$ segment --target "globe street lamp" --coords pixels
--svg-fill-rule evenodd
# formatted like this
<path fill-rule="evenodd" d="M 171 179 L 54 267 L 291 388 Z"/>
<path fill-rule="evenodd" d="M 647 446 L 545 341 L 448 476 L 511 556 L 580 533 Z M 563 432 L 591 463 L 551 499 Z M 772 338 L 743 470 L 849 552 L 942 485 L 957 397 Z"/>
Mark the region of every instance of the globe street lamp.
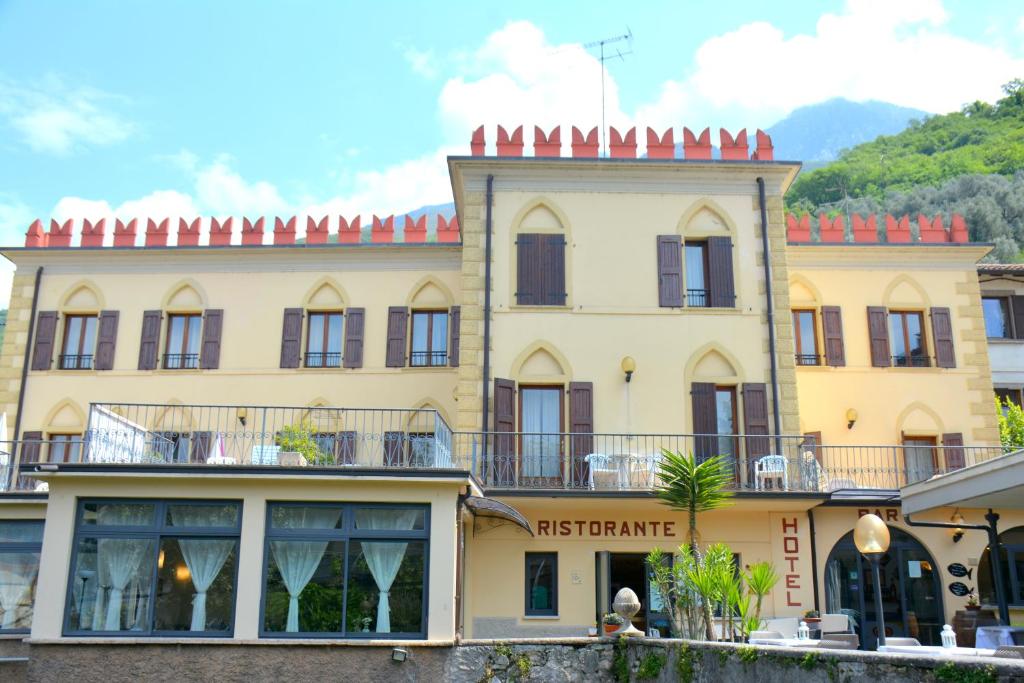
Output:
<path fill-rule="evenodd" d="M 875 591 L 875 605 L 878 634 L 876 649 L 885 645 L 885 628 L 883 611 L 882 590 L 879 565 L 881 557 L 887 552 L 890 542 L 890 536 L 889 529 L 881 518 L 873 514 L 865 514 L 857 522 L 854 529 L 854 542 L 859 552 L 866 556 L 871 561 Z"/>

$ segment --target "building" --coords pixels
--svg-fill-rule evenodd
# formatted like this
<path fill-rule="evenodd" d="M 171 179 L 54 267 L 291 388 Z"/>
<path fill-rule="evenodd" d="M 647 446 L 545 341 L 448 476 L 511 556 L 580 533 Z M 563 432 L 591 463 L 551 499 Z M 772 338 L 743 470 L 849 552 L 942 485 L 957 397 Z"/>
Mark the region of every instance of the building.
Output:
<path fill-rule="evenodd" d="M 735 470 L 736 505 L 701 517 L 703 540 L 729 542 L 741 565 L 770 559 L 784 576 L 765 611 L 778 616 L 848 609 L 871 646 L 874 599 L 849 535 L 859 514 L 878 511 L 896 531 L 885 578 L 887 626 L 930 642 L 966 598 L 950 593 L 948 563 L 981 564 L 987 541 L 982 534 L 909 527 L 900 513 L 899 488 L 1001 456 L 977 264 L 989 247 L 969 243 L 962 221 L 855 218 L 848 234 L 843 222 L 784 216 L 782 198 L 801 166 L 773 159 L 770 138 L 759 131 L 754 153 L 723 131 L 720 158 L 713 158 L 709 138 L 684 130 L 684 159 L 675 159 L 672 136 L 649 133 L 646 157 L 638 157 L 634 132 L 611 131 L 610 157 L 598 156 L 597 135 L 573 131 L 571 156 L 562 157 L 558 133 L 535 132 L 534 157 L 523 157 L 522 132 L 499 129 L 495 156 L 486 155 L 483 128 L 474 133 L 471 156 L 448 158 L 457 216 L 428 237 L 425 221 L 374 218 L 367 232 L 357 220 L 309 220 L 302 240 L 293 220 L 276 220 L 271 244 L 263 220 L 243 220 L 239 245 L 232 220 L 209 222 L 209 244 L 199 245 L 199 222 L 181 222 L 176 246 L 168 246 L 168 222 L 126 223 L 83 222 L 78 244 L 72 246 L 73 223 L 31 226 L 25 246 L 2 251 L 17 267 L 0 367 L 9 441 L 6 491 L 0 498 L 0 558 L 15 578 L 0 597 L 6 632 L 38 641 L 85 642 L 97 636 L 429 639 L 585 635 L 622 585 L 636 589 L 645 605 L 638 626 L 667 633 L 642 557 L 654 547 L 672 549 L 685 541 L 685 521 L 652 497 L 661 448 L 729 456 Z M 1024 514 L 1006 509 L 1003 528 L 1024 525 Z M 927 518 L 947 522 L 956 511 L 940 505 Z M 968 523 L 985 511 L 960 509 Z"/>

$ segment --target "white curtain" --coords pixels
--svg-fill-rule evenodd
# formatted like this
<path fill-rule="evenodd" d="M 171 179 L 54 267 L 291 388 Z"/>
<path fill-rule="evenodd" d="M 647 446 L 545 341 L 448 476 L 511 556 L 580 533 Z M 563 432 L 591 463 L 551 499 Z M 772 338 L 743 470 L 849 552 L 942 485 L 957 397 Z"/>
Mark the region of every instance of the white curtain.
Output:
<path fill-rule="evenodd" d="M 299 628 L 298 608 L 300 594 L 309 582 L 320 563 L 328 545 L 328 541 L 293 541 L 273 540 L 270 544 L 273 557 L 290 597 L 286 626 L 286 632 L 297 632 Z M 275 526 L 279 528 L 298 529 L 330 529 L 335 527 L 341 515 L 341 510 L 336 508 L 300 507 L 281 507 L 276 510 L 273 519 Z"/>
<path fill-rule="evenodd" d="M 104 631 L 121 631 L 121 615 L 124 590 L 132 579 L 137 579 L 143 585 L 148 586 L 149 581 L 143 581 L 139 573 L 144 558 L 152 555 L 153 541 L 146 539 L 120 539 L 107 538 L 98 540 L 98 553 L 100 566 L 105 569 L 110 582 L 110 591 L 104 623 Z"/>
<path fill-rule="evenodd" d="M 369 569 L 377 585 L 379 593 L 375 633 L 391 633 L 390 618 L 390 589 L 398 572 L 405 555 L 408 544 L 403 542 L 380 542 L 362 541 L 361 547 Z M 366 509 L 356 510 L 356 529 L 375 530 L 411 530 L 420 514 L 417 510 L 375 509 Z"/>
<path fill-rule="evenodd" d="M 192 616 L 190 631 L 206 631 L 206 609 L 207 591 L 220 572 L 235 545 L 234 539 L 178 539 L 179 546 L 189 572 L 194 589 Z M 233 527 L 237 521 L 237 506 L 173 505 L 169 507 L 173 525 L 180 527 Z"/>
<path fill-rule="evenodd" d="M 544 389 L 522 389 L 523 467 L 523 476 L 534 477 L 558 477 L 560 468 L 560 399 L 560 392 Z"/>
<path fill-rule="evenodd" d="M 827 564 L 826 573 L 826 598 L 827 604 L 826 609 L 828 614 L 837 614 L 841 613 L 841 579 L 840 574 L 841 568 L 839 560 L 833 560 Z"/>
<path fill-rule="evenodd" d="M 38 568 L 38 556 L 33 553 L 8 553 L 0 556 L 0 608 L 3 612 L 0 629 L 11 629 L 17 627 L 17 618 L 18 612 L 35 581 Z"/>

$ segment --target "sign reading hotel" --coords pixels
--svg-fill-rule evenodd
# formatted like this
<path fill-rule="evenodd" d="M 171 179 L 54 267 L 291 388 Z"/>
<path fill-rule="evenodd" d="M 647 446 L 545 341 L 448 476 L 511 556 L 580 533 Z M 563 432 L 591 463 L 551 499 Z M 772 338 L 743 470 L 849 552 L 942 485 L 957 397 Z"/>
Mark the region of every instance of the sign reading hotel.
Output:
<path fill-rule="evenodd" d="M 676 521 L 627 521 L 605 520 L 537 520 L 536 525 L 537 536 L 542 537 L 614 538 L 676 538 L 679 534 Z"/>

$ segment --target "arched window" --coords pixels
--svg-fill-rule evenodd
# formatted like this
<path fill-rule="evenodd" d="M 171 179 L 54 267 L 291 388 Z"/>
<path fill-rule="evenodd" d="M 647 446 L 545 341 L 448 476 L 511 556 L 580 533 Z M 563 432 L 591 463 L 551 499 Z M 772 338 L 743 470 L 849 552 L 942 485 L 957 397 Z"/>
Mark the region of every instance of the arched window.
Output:
<path fill-rule="evenodd" d="M 1003 589 L 1009 605 L 1024 605 L 1024 525 L 1003 531 L 999 536 L 1002 567 Z M 995 590 L 992 575 L 990 547 L 986 547 L 978 565 L 976 577 L 980 602 L 987 604 L 996 604 Z"/>

